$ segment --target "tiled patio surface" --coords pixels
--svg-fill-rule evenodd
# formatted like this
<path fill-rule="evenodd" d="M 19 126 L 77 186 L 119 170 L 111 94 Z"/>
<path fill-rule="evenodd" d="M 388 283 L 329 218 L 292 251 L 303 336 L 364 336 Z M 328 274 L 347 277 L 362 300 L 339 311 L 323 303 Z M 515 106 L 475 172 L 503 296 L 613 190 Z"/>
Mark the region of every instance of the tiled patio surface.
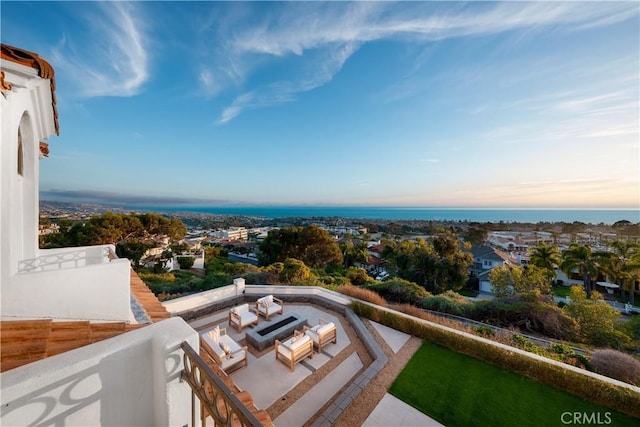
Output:
<path fill-rule="evenodd" d="M 281 412 L 275 414 L 274 425 L 280 427 L 298 427 L 308 422 L 340 392 L 350 385 L 366 366 L 356 352 L 343 324 L 345 319 L 328 310 L 315 306 L 303 304 L 286 304 L 284 314 L 270 318 L 269 323 L 276 322 L 288 313 L 297 313 L 307 318 L 309 325 L 316 325 L 321 318 L 337 325 L 337 344 L 330 344 L 323 348 L 322 354 L 314 353 L 313 357 L 296 364 L 294 372 L 276 360 L 273 348 L 261 354 L 254 350 L 250 350 L 248 366 L 231 373 L 230 376 L 238 387 L 251 393 L 256 408 L 269 410 L 274 404 L 283 404 L 288 395 L 305 380 L 312 381 L 311 387 L 302 394 L 297 392 L 298 398 Z M 213 314 L 189 323 L 202 334 L 218 325 L 227 329 L 227 334 L 237 342 L 246 345 L 245 336 L 247 328 L 239 333 L 234 329 L 228 327 L 226 311 Z M 395 353 L 408 341 L 409 336 L 393 329 L 371 322 L 375 330 Z M 390 409 L 388 399 L 383 399 L 378 405 L 387 405 L 380 410 L 407 413 L 407 423 L 420 417 L 415 414 L 416 410 L 401 402 Z M 338 355 L 332 369 L 321 377 L 312 375 Z M 369 424 L 372 425 L 438 425 L 423 423 L 431 420 L 423 414 L 422 424 Z M 263 326 L 268 322 L 261 318 L 258 326 Z M 373 418 L 369 417 L 377 422 L 384 419 L 379 417 Z"/>

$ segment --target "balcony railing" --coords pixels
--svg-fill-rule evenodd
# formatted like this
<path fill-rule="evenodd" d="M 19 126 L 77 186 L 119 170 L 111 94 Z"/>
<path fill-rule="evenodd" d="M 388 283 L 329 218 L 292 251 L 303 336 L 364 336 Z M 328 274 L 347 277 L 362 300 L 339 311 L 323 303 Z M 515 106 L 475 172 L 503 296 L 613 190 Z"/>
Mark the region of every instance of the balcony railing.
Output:
<path fill-rule="evenodd" d="M 181 346 L 184 352 L 184 370 L 181 377 L 190 385 L 192 392 L 192 416 L 191 425 L 196 426 L 196 413 L 195 396 L 200 401 L 200 422 L 202 426 L 207 425 L 206 420 L 210 415 L 214 422 L 214 426 L 263 426 L 260 422 L 233 393 L 188 343 L 183 342 Z"/>
<path fill-rule="evenodd" d="M 18 261 L 18 273 L 69 268 L 76 268 L 88 265 L 106 263 L 118 258 L 111 245 L 88 247 L 73 250 L 67 250 L 63 251 L 57 250 L 53 253 L 47 254 L 34 258 Z"/>

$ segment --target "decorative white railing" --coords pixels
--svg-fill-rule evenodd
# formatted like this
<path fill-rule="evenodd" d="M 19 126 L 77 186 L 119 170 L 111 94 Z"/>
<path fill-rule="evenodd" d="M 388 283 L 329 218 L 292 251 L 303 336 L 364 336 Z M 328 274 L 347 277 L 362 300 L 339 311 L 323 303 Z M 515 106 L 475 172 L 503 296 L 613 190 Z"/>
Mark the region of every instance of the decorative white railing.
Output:
<path fill-rule="evenodd" d="M 104 245 L 102 246 L 85 247 L 74 250 L 56 251 L 52 253 L 29 259 L 19 261 L 18 266 L 18 272 L 21 273 L 68 268 L 76 268 L 89 265 L 108 263 L 113 260 L 118 258 L 112 245 Z"/>

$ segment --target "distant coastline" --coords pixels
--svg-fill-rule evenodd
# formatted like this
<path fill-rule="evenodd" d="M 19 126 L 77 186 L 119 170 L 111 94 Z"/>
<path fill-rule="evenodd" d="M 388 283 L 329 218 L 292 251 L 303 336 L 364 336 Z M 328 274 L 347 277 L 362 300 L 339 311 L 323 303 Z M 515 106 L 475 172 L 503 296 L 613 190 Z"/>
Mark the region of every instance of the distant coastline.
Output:
<path fill-rule="evenodd" d="M 302 207 L 280 206 L 258 207 L 254 206 L 240 207 L 136 206 L 135 210 L 141 211 L 188 212 L 195 212 L 204 214 L 245 216 L 266 218 L 270 219 L 300 217 L 308 218 L 315 217 L 330 217 L 356 219 L 387 220 L 417 220 L 487 222 L 525 223 L 554 222 L 564 222 L 571 223 L 577 221 L 589 224 L 598 224 L 602 223 L 610 225 L 618 221 L 625 220 L 635 223 L 640 223 L 640 210 L 636 209 L 501 209 L 466 208 L 451 209 L 447 208 L 376 207 Z"/>

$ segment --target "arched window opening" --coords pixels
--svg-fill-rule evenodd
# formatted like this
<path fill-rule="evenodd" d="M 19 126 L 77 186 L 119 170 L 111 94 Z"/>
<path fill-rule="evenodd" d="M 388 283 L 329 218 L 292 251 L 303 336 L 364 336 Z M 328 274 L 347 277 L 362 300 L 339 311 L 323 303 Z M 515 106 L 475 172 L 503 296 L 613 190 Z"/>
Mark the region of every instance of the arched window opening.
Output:
<path fill-rule="evenodd" d="M 18 143 L 17 164 L 17 171 L 20 176 L 24 176 L 24 160 L 23 147 L 22 136 L 20 128 L 18 130 Z"/>

